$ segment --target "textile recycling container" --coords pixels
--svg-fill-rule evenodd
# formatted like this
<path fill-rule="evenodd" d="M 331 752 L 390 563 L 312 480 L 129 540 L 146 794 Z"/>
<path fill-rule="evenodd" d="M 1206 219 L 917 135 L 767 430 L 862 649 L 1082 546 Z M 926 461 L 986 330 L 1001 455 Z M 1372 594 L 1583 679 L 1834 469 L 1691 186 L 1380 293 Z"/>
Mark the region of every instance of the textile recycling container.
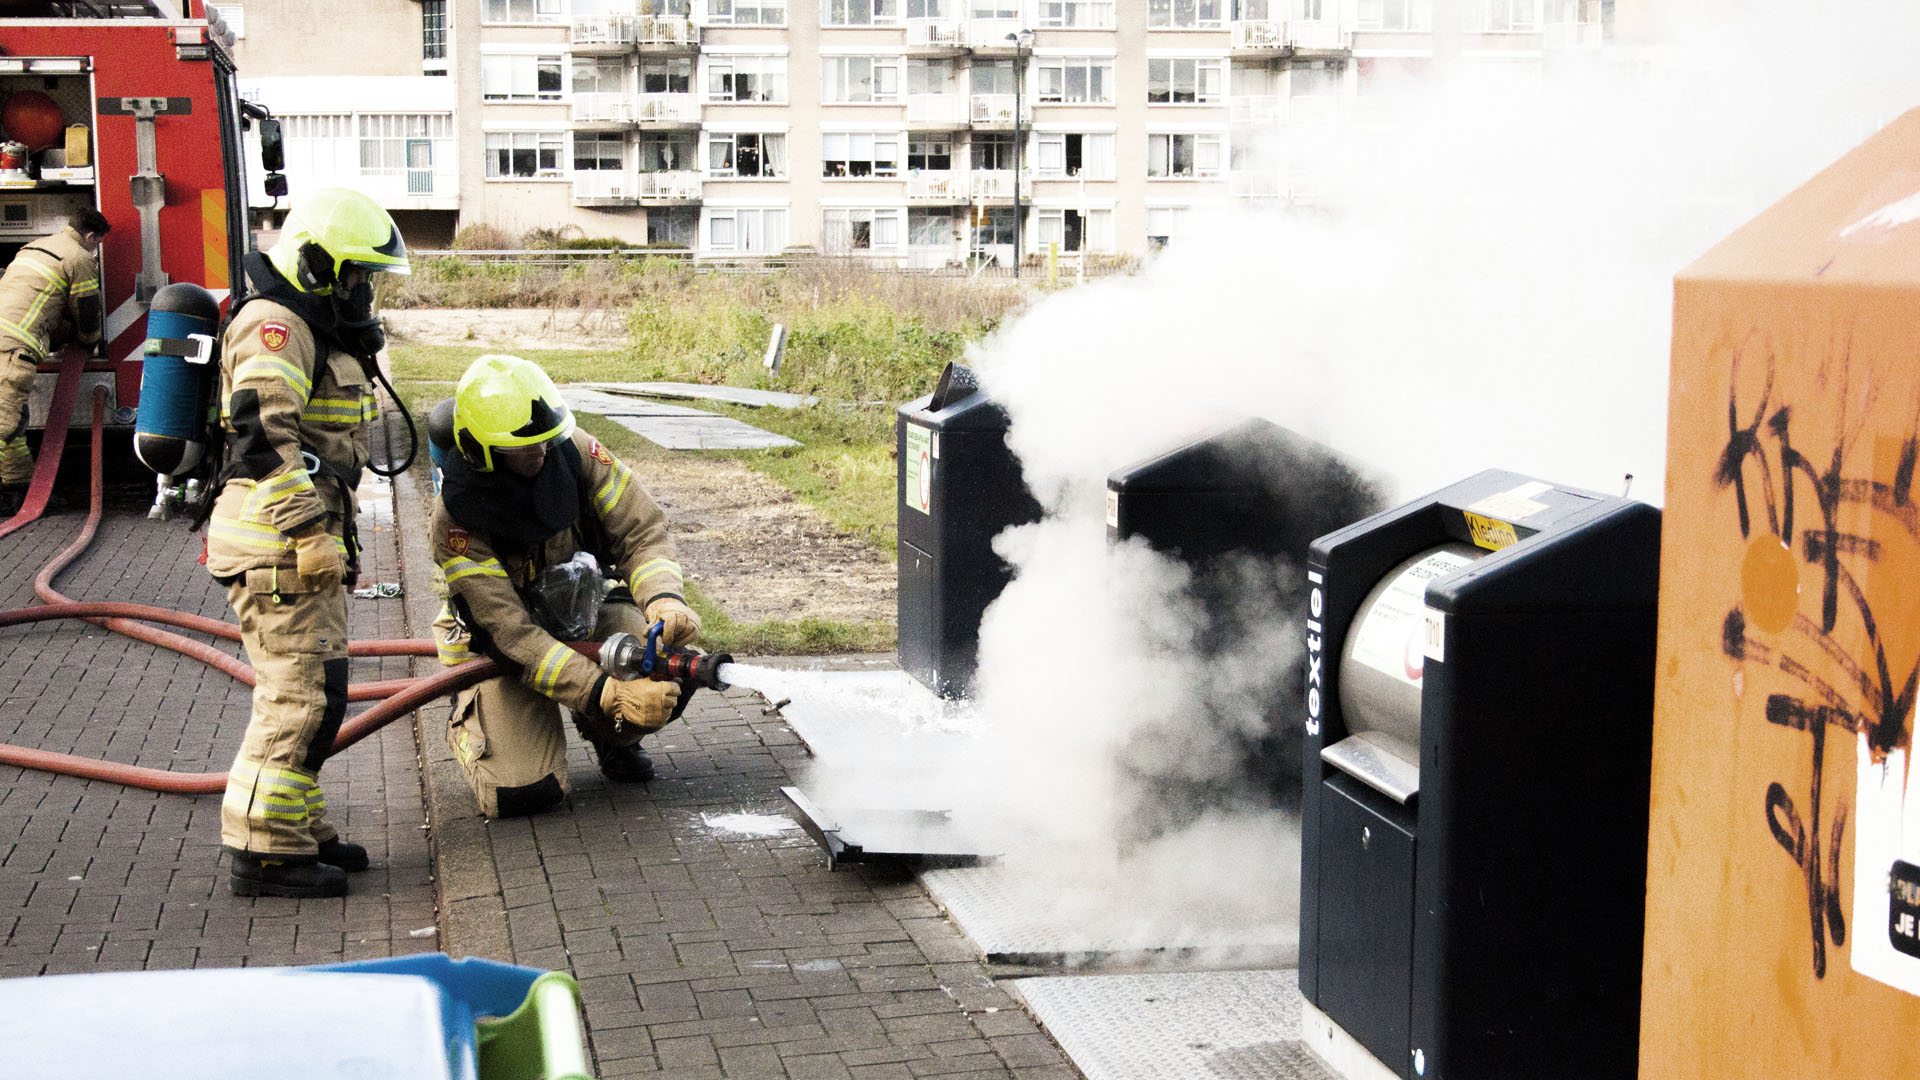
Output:
<path fill-rule="evenodd" d="M 1660 511 L 1646 504 L 1489 471 L 1315 540 L 1308 564 L 1306 770 L 1302 812 L 1301 990 L 1308 1004 L 1310 1042 L 1334 1025 L 1400 1077 L 1430 1080 L 1635 1076 L 1643 920 Z"/>
<path fill-rule="evenodd" d="M 1004 441 L 1010 421 L 1004 408 L 987 397 L 970 368 L 950 362 L 932 394 L 901 406 L 897 413 L 898 652 L 902 669 L 942 696 L 967 696 L 973 687 L 981 615 L 1011 579 L 1011 569 L 992 549 L 992 539 L 1005 528 L 1038 520 L 1041 509 L 1027 489 L 1017 460 Z"/>

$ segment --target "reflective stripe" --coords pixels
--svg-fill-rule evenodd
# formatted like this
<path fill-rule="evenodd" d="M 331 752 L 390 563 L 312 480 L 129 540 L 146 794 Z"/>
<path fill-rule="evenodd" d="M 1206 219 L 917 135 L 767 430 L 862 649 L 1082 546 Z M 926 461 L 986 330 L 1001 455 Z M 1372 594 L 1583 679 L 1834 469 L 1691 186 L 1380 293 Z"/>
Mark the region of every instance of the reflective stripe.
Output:
<path fill-rule="evenodd" d="M 88 295 L 99 291 L 99 281 L 94 278 L 88 278 L 72 285 L 71 294 L 75 296 Z"/>
<path fill-rule="evenodd" d="M 294 546 L 293 540 L 278 530 L 271 527 L 214 515 L 208 522 L 208 536 L 228 542 L 240 547 L 264 551 L 290 551 Z"/>
<path fill-rule="evenodd" d="M 442 663 L 450 666 L 462 663 L 472 658 L 472 653 L 467 639 L 463 638 L 454 642 L 450 642 L 443 639 L 436 639 L 436 645 L 438 656 Z"/>
<path fill-rule="evenodd" d="M 17 459 L 30 457 L 30 448 L 24 436 L 17 436 L 0 444 L 0 463 Z"/>
<path fill-rule="evenodd" d="M 496 559 L 490 558 L 480 561 L 457 557 L 441 564 L 443 572 L 449 584 L 470 576 L 488 576 L 506 579 L 509 575 Z"/>
<path fill-rule="evenodd" d="M 357 423 L 367 419 L 364 398 L 310 398 L 302 410 L 302 421 L 336 422 L 341 423 Z"/>
<path fill-rule="evenodd" d="M 572 650 L 562 643 L 557 643 L 548 649 L 537 669 L 533 683 L 535 689 L 544 694 L 551 694 L 565 665 L 566 657 Z"/>
<path fill-rule="evenodd" d="M 369 422 L 378 419 L 380 410 L 376 399 L 372 393 L 366 393 L 361 400 L 362 411 L 361 416 L 363 421 Z"/>
<path fill-rule="evenodd" d="M 300 468 L 293 468 L 256 483 L 251 498 L 247 501 L 249 518 L 259 511 L 297 493 L 314 491 L 314 487 L 310 475 Z"/>
<path fill-rule="evenodd" d="M 233 374 L 233 383 L 237 385 L 251 379 L 272 379 L 276 377 L 285 382 L 302 400 L 303 406 L 311 393 L 312 381 L 295 366 L 275 356 L 262 355 L 250 358 L 237 365 Z"/>
<path fill-rule="evenodd" d="M 622 464 L 616 463 L 614 467 L 614 475 L 595 492 L 595 504 L 603 516 L 611 511 L 627 488 L 632 476 L 631 470 Z"/>
<path fill-rule="evenodd" d="M 230 772 L 222 807 L 255 819 L 278 821 L 302 822 L 310 817 L 315 807 L 324 809 L 324 798 L 315 779 L 297 771 L 265 768 L 253 763 L 238 763 Z"/>
<path fill-rule="evenodd" d="M 671 573 L 676 576 L 681 576 L 681 568 L 677 562 L 664 558 L 657 558 L 641 565 L 630 577 L 630 587 L 638 599 L 641 590 L 640 583 L 650 577 L 663 573 Z"/>

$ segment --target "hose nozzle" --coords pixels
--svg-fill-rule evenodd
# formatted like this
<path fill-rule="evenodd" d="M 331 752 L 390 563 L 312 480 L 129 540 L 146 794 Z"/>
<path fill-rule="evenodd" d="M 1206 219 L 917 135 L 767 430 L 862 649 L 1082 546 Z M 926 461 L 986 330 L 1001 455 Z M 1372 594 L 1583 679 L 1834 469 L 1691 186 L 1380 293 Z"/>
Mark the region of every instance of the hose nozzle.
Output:
<path fill-rule="evenodd" d="M 684 684 L 722 691 L 730 687 L 718 677 L 720 665 L 732 663 L 732 657 L 726 653 L 704 653 L 688 648 L 671 649 L 658 645 L 656 632 L 646 639 L 624 632 L 617 632 L 605 639 L 600 648 L 601 667 L 613 678 L 624 680 L 643 678 L 678 681 Z"/>

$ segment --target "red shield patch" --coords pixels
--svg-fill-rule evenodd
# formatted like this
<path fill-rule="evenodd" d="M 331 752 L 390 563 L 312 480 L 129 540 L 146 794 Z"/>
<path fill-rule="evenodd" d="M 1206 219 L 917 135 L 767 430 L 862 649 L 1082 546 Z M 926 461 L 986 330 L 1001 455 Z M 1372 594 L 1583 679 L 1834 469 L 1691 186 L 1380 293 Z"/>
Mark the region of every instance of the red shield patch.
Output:
<path fill-rule="evenodd" d="M 463 555 L 469 550 L 470 538 L 467 531 L 457 527 L 449 528 L 446 543 L 447 548 L 456 555 Z"/>
<path fill-rule="evenodd" d="M 614 464 L 614 460 L 611 454 L 600 444 L 595 440 L 591 442 L 589 453 L 591 457 L 602 464 L 610 466 Z"/>
<path fill-rule="evenodd" d="M 271 351 L 280 351 L 287 343 L 290 337 L 290 329 L 286 324 L 275 321 L 268 321 L 262 325 L 260 332 L 260 338 L 263 345 Z"/>

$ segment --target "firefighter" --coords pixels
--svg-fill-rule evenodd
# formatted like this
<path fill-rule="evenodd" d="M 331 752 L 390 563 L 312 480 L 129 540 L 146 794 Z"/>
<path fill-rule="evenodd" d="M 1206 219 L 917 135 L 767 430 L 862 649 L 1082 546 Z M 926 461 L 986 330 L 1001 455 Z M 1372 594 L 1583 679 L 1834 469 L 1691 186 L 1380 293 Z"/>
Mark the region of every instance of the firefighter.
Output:
<path fill-rule="evenodd" d="M 102 313 L 97 252 L 111 225 L 97 210 L 85 209 L 75 212 L 59 233 L 23 246 L 0 278 L 0 517 L 9 517 L 21 507 L 33 469 L 33 461 L 25 436 L 28 400 L 38 365 L 69 342 L 92 346 L 101 339 Z"/>
<path fill-rule="evenodd" d="M 270 253 L 251 253 L 242 262 L 251 294 L 230 314 L 222 345 L 220 398 L 226 462 L 206 529 L 208 570 L 227 587 L 257 679 L 251 720 L 229 776 L 221 813 L 221 841 L 231 856 L 230 885 L 235 895 L 336 896 L 346 893 L 346 873 L 367 868 L 365 848 L 343 841 L 327 818 L 317 775 L 345 715 L 348 675 L 346 587 L 358 572 L 354 490 L 369 459 L 368 423 L 377 415 L 370 374 L 384 340 L 373 307 L 372 273 L 410 273 L 405 243 L 389 215 L 368 196 L 345 188 L 318 189 L 295 202 Z"/>
<path fill-rule="evenodd" d="M 597 640 L 619 630 L 640 635 L 659 621 L 668 647 L 690 643 L 700 632 L 700 620 L 682 599 L 683 582 L 665 514 L 624 465 L 576 425 L 550 379 L 537 365 L 518 357 L 489 355 L 473 361 L 456 387 L 450 452 L 444 455 L 442 488 L 430 514 L 429 533 L 450 597 L 437 627 L 442 659 L 454 664 L 482 651 L 514 670 L 459 694 L 450 717 L 448 739 L 483 814 L 496 818 L 532 813 L 555 805 L 570 791 L 559 707 L 565 704 L 607 778 L 621 783 L 649 780 L 654 766 L 638 741 L 676 716 L 680 690 L 673 681 L 614 680 L 555 636 L 554 596 L 542 593 L 554 567 L 571 563 L 584 551 L 615 585 L 597 611 L 569 609 Z M 598 578 L 593 589 L 566 594 L 599 600 Z"/>

